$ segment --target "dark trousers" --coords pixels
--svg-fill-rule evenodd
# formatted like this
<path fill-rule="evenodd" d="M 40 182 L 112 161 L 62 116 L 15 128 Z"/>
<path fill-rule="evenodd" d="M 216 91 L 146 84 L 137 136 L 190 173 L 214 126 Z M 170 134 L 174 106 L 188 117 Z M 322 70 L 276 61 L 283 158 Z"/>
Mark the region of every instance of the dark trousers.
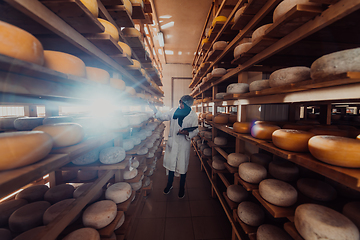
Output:
<path fill-rule="evenodd" d="M 169 171 L 168 178 L 167 186 L 170 187 L 172 186 L 174 177 L 174 171 Z M 186 172 L 185 174 L 181 174 L 180 181 L 180 189 L 183 189 L 185 185 L 186 177 Z"/>

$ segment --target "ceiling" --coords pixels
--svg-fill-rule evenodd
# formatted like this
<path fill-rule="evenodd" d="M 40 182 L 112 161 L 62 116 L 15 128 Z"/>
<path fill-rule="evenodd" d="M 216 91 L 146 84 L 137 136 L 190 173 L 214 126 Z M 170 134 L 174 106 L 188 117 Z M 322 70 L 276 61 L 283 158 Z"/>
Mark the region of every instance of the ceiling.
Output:
<path fill-rule="evenodd" d="M 161 31 L 163 32 L 165 44 L 164 48 L 165 52 L 165 59 L 161 47 L 158 51 L 159 57 L 163 63 L 166 58 L 166 63 L 174 63 L 191 64 L 193 60 L 194 56 L 205 21 L 209 10 L 211 6 L 212 0 L 153 0 Z M 157 35 L 156 37 L 157 30 L 154 25 L 152 25 L 155 43 L 157 44 Z"/>

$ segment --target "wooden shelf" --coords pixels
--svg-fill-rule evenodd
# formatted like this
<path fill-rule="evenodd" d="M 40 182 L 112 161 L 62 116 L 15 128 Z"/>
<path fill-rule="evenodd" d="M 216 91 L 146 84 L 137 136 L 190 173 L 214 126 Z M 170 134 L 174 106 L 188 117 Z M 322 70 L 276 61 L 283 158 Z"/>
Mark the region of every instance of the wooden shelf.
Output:
<path fill-rule="evenodd" d="M 238 172 L 238 168 L 230 166 L 226 161 L 224 164 L 226 169 L 232 174 L 237 173 Z"/>
<path fill-rule="evenodd" d="M 139 49 L 144 49 L 144 47 L 143 43 L 139 37 L 125 36 L 124 37 L 129 44 L 129 45 L 132 49 L 141 48 Z"/>
<path fill-rule="evenodd" d="M 207 79 L 207 82 L 212 83 L 210 82 L 214 82 L 223 77 L 223 75 L 212 75 L 210 79 Z"/>
<path fill-rule="evenodd" d="M 237 209 L 233 209 L 233 216 L 236 222 L 238 222 L 246 234 L 256 233 L 257 229 L 257 227 L 255 227 L 245 224 L 239 217 L 237 213 Z"/>
<path fill-rule="evenodd" d="M 105 227 L 98 230 L 99 233 L 102 238 L 110 238 L 111 236 L 114 232 L 115 228 L 119 221 L 122 217 L 124 214 L 124 212 L 122 211 L 118 211 L 116 216 L 114 220 L 108 225 Z"/>
<path fill-rule="evenodd" d="M 88 34 L 84 36 L 97 47 L 106 54 L 111 55 L 123 54 L 123 51 L 119 44 L 108 34 Z"/>
<path fill-rule="evenodd" d="M 118 204 L 117 203 L 117 207 L 118 211 L 122 211 L 125 212 L 129 209 L 130 205 L 132 202 L 132 200 L 136 193 L 136 191 L 132 191 L 132 193 L 129 199 L 122 203 Z"/>
<path fill-rule="evenodd" d="M 252 192 L 253 190 L 257 190 L 258 188 L 258 184 L 254 184 L 246 182 L 240 178 L 239 174 L 237 173 L 235 173 L 234 176 L 235 180 L 233 181 L 236 183 L 240 183 L 248 192 Z"/>
<path fill-rule="evenodd" d="M 106 8 L 109 13 L 119 27 L 134 27 L 134 23 L 131 17 L 131 16 L 123 5 L 113 5 Z"/>
<path fill-rule="evenodd" d="M 227 173 L 229 172 L 225 169 L 223 170 L 218 170 L 214 168 L 213 169 L 212 162 L 212 161 L 208 159 L 207 162 L 209 166 L 212 170 L 213 175 L 214 174 Z"/>
<path fill-rule="evenodd" d="M 212 61 L 216 59 L 223 51 L 224 50 L 214 50 L 210 52 L 206 60 L 207 61 Z"/>
<path fill-rule="evenodd" d="M 132 8 L 133 10 L 132 15 L 132 19 L 145 19 L 145 15 L 144 10 L 141 5 L 140 3 L 132 3 Z"/>
<path fill-rule="evenodd" d="M 288 222 L 284 224 L 284 228 L 287 233 L 295 240 L 304 240 L 298 232 L 295 227 L 295 226 L 293 222 Z"/>

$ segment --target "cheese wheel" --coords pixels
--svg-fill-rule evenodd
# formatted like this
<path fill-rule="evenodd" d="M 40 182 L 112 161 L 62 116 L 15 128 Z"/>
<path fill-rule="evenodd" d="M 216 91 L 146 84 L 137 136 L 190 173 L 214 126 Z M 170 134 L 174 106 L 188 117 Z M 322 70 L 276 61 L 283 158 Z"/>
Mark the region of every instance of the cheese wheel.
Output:
<path fill-rule="evenodd" d="M 256 232 L 256 239 L 259 240 L 292 240 L 293 238 L 288 235 L 284 230 L 274 225 L 268 224 L 264 224 L 260 226 L 259 226 Z"/>
<path fill-rule="evenodd" d="M 212 167 L 217 170 L 224 170 L 225 168 L 224 161 L 217 159 L 213 159 L 212 163 Z"/>
<path fill-rule="evenodd" d="M 146 187 L 150 185 L 151 181 L 149 177 L 145 177 L 143 181 L 143 187 Z"/>
<path fill-rule="evenodd" d="M 130 139 L 123 139 L 123 146 L 122 146 L 125 151 L 128 151 L 134 148 L 134 142 Z"/>
<path fill-rule="evenodd" d="M 272 133 L 277 130 L 281 128 L 277 126 L 269 124 L 254 124 L 251 129 L 251 135 L 256 138 L 261 139 L 268 140 L 272 139 Z"/>
<path fill-rule="evenodd" d="M 310 79 L 310 68 L 300 66 L 302 67 L 291 67 L 277 70 L 272 73 L 269 78 L 269 83 L 270 87 L 277 87 L 286 85 Z"/>
<path fill-rule="evenodd" d="M 274 23 L 283 16 L 295 6 L 298 4 L 304 4 L 314 6 L 321 6 L 321 4 L 317 3 L 313 3 L 308 0 L 284 0 L 276 7 L 273 13 L 273 21 Z"/>
<path fill-rule="evenodd" d="M 235 122 L 233 125 L 233 130 L 238 133 L 250 133 L 252 125 L 252 123 L 250 122 Z"/>
<path fill-rule="evenodd" d="M 12 169 L 25 166 L 36 162 L 43 158 L 51 151 L 53 144 L 51 137 L 47 134 L 43 132 L 37 131 L 30 132 L 18 132 L 0 133 L 0 171 Z"/>
<path fill-rule="evenodd" d="M 64 147 L 73 145 L 78 143 L 82 141 L 84 137 L 84 131 L 80 124 L 72 123 L 57 123 L 59 124 L 44 125 L 36 127 L 33 131 L 42 131 L 48 134 L 52 137 L 53 141 L 53 147 Z"/>
<path fill-rule="evenodd" d="M 319 160 L 333 165 L 345 167 L 356 168 L 360 168 L 360 141 L 353 139 L 341 137 L 333 136 L 326 136 L 321 135 L 312 137 L 309 141 L 309 150 L 312 155 Z"/>
<path fill-rule="evenodd" d="M 227 21 L 227 17 L 223 16 L 217 16 L 219 17 L 215 17 L 212 22 L 213 27 L 217 22 L 223 22 Z"/>
<path fill-rule="evenodd" d="M 46 193 L 49 189 L 49 187 L 45 185 L 35 185 L 27 188 L 26 188 L 17 194 L 16 193 L 15 199 L 23 199 L 30 203 L 31 202 L 40 201 L 44 199 L 45 192 Z"/>
<path fill-rule="evenodd" d="M 205 131 L 204 133 L 204 137 L 208 139 L 212 139 L 212 132 Z"/>
<path fill-rule="evenodd" d="M 343 137 L 347 137 L 349 136 L 349 132 L 345 130 L 338 129 L 334 129 L 328 128 L 316 127 L 318 128 L 313 128 L 308 131 L 312 133 L 315 135 L 327 135 Z"/>
<path fill-rule="evenodd" d="M 66 184 L 60 184 L 49 189 L 44 195 L 44 200 L 49 202 L 52 204 L 53 204 L 60 201 L 65 199 L 72 198 L 74 190 L 74 188 L 72 185 Z"/>
<path fill-rule="evenodd" d="M 260 27 L 255 30 L 252 35 L 252 40 L 250 41 L 254 42 L 256 41 L 265 35 L 266 30 L 270 28 L 273 24 L 271 23 L 269 24 L 267 24 Z"/>
<path fill-rule="evenodd" d="M 144 147 L 141 148 L 137 151 L 137 155 L 144 155 L 148 153 L 148 148 Z"/>
<path fill-rule="evenodd" d="M 242 179 L 247 182 L 254 184 L 257 184 L 267 177 L 267 171 L 265 167 L 256 163 L 248 162 L 243 162 L 245 163 L 241 163 L 238 168 L 238 173 L 241 179 Z"/>
<path fill-rule="evenodd" d="M 219 75 L 221 76 L 226 74 L 227 73 L 226 69 L 222 68 L 214 68 L 211 73 L 213 75 Z"/>
<path fill-rule="evenodd" d="M 123 176 L 124 180 L 129 180 L 134 178 L 138 175 L 138 171 L 135 167 L 134 169 L 130 171 L 130 170 L 125 171 L 123 172 Z"/>
<path fill-rule="evenodd" d="M 67 116 L 51 116 L 53 117 L 48 117 L 44 118 L 42 124 L 44 125 L 48 124 L 63 123 L 73 122 L 75 120 L 71 117 Z"/>
<path fill-rule="evenodd" d="M 141 189 L 142 185 L 142 180 L 139 181 L 134 183 L 130 183 L 131 187 L 133 191 L 137 191 Z"/>
<path fill-rule="evenodd" d="M 359 231 L 355 225 L 346 217 L 340 213 L 334 210 L 327 207 L 316 204 L 302 204 L 296 208 L 294 220 L 294 223 L 297 230 L 304 239 L 319 239 L 320 236 L 322 240 L 323 239 L 335 240 L 338 239 L 345 239 L 352 240 L 359 239 Z"/>
<path fill-rule="evenodd" d="M 22 131 L 26 131 L 31 130 L 38 126 L 42 125 L 43 121 L 44 118 L 38 117 L 24 117 L 22 118 L 17 118 L 14 122 L 14 127 L 18 130 Z"/>
<path fill-rule="evenodd" d="M 98 231 L 93 228 L 81 228 L 79 229 L 78 229 L 65 236 L 62 240 L 80 240 L 84 239 L 91 240 L 100 240 L 100 235 Z"/>
<path fill-rule="evenodd" d="M 99 229 L 105 227 L 111 223 L 115 218 L 117 214 L 117 208 L 116 203 L 110 200 L 101 200 L 103 201 L 96 202 L 86 208 L 82 216 L 83 225 L 86 227 L 93 227 L 91 228 Z"/>
<path fill-rule="evenodd" d="M 81 196 L 81 194 L 82 194 L 92 187 L 93 183 L 85 183 L 76 188 L 75 191 L 73 193 L 73 198 L 77 198 Z M 101 196 L 103 192 L 101 188 L 91 199 L 89 202 L 90 203 L 97 201 Z"/>
<path fill-rule="evenodd" d="M 222 99 L 228 94 L 226 93 L 217 93 L 215 97 L 217 99 Z"/>
<path fill-rule="evenodd" d="M 235 114 L 230 114 L 228 115 L 229 119 L 229 123 L 231 124 L 234 124 L 237 120 L 237 115 Z"/>
<path fill-rule="evenodd" d="M 257 204 L 252 202 L 246 201 L 244 201 L 239 204 L 237 209 L 237 213 L 241 221 L 248 225 L 253 226 L 255 227 L 260 225 L 264 222 L 265 214 L 261 207 Z"/>
<path fill-rule="evenodd" d="M 10 240 L 14 239 L 12 237 L 11 231 L 5 228 L 0 228 L 0 239 L 3 240 Z"/>
<path fill-rule="evenodd" d="M 113 164 L 121 162 L 125 159 L 126 155 L 126 153 L 124 149 L 120 147 L 111 147 L 101 150 L 99 157 L 101 163 L 106 164 Z"/>
<path fill-rule="evenodd" d="M 245 42 L 247 43 L 242 43 L 237 46 L 234 50 L 234 57 L 235 59 L 239 57 L 240 57 L 240 55 L 247 52 L 252 46 L 252 42 Z"/>
<path fill-rule="evenodd" d="M 45 201 L 38 201 L 36 202 L 30 203 L 23 206 L 13 212 L 9 218 L 9 227 L 12 232 L 24 232 L 32 228 L 42 225 L 42 219 L 43 215 L 47 208 L 48 208 L 52 205 L 49 202 Z"/>
<path fill-rule="evenodd" d="M 255 91 L 259 91 L 270 88 L 269 81 L 270 80 L 257 80 L 249 84 L 249 90 L 250 92 Z"/>
<path fill-rule="evenodd" d="M 224 50 L 227 46 L 228 45 L 226 41 L 218 41 L 214 43 L 213 46 L 213 50 Z"/>
<path fill-rule="evenodd" d="M 304 178 L 302 178 L 297 181 L 297 187 L 299 191 L 308 197 L 319 201 L 331 201 L 335 199 L 337 195 L 337 193 L 335 189 L 330 185 L 326 182 L 314 179 Z"/>
<path fill-rule="evenodd" d="M 248 195 L 248 193 L 245 188 L 244 188 L 240 185 L 231 185 L 227 187 L 227 191 L 226 192 L 227 196 L 231 201 L 239 203 L 247 199 Z"/>
<path fill-rule="evenodd" d="M 138 61 L 134 59 L 132 59 L 133 63 L 132 65 L 127 65 L 128 68 L 136 69 L 140 70 L 141 68 L 141 63 Z"/>
<path fill-rule="evenodd" d="M 124 213 L 118 222 L 114 229 L 115 230 L 119 229 L 124 223 L 125 221 L 125 213 Z"/>
<path fill-rule="evenodd" d="M 54 204 L 48 208 L 46 210 L 43 215 L 43 224 L 46 225 L 47 225 L 52 221 L 66 208 L 76 200 L 73 198 L 71 199 L 66 199 L 61 201 Z M 72 223 L 79 217 L 79 213 L 72 221 Z"/>
<path fill-rule="evenodd" d="M 115 26 L 110 22 L 106 20 L 99 18 L 97 18 L 100 22 L 105 28 L 104 32 L 101 34 L 109 34 L 117 43 L 119 40 L 119 33 L 117 27 Z"/>
<path fill-rule="evenodd" d="M 98 177 L 98 171 L 96 170 L 80 169 L 77 174 L 77 178 L 82 181 L 86 181 L 91 180 Z"/>
<path fill-rule="evenodd" d="M 62 73 L 69 74 L 81 77 L 85 77 L 86 75 L 85 63 L 79 58 L 70 54 L 69 54 L 62 52 L 57 51 L 45 50 L 44 53 L 44 67 L 57 71 Z"/>
<path fill-rule="evenodd" d="M 124 91 L 126 87 L 126 85 L 124 81 L 120 79 L 114 78 L 110 78 L 109 82 L 111 87 L 115 88 L 119 90 Z"/>
<path fill-rule="evenodd" d="M 206 148 L 203 150 L 203 154 L 208 157 L 210 157 L 212 154 L 212 149 L 210 148 Z"/>
<path fill-rule="evenodd" d="M 105 70 L 99 68 L 91 67 L 86 67 L 86 75 L 87 79 L 88 79 L 95 82 L 103 84 L 108 84 L 110 81 L 110 74 Z"/>
<path fill-rule="evenodd" d="M 285 181 L 293 181 L 297 179 L 299 175 L 299 168 L 294 164 L 288 161 L 282 160 L 283 161 L 275 160 L 269 164 L 269 172 L 274 178 L 279 179 Z"/>
<path fill-rule="evenodd" d="M 6 201 L 0 203 L 0 227 L 4 227 L 8 225 L 8 220 L 12 213 L 21 207 L 27 204 L 28 202 L 24 199 L 18 199 L 14 200 Z"/>
<path fill-rule="evenodd" d="M 18 117 L 0 117 L 0 129 L 15 129 L 14 122 L 17 118 L 20 118 Z"/>
<path fill-rule="evenodd" d="M 112 185 L 108 188 L 107 189 L 105 193 L 105 198 L 113 201 L 117 204 L 124 202 L 129 199 L 132 193 L 132 189 L 129 183 L 123 182 L 119 182 Z"/>
<path fill-rule="evenodd" d="M 72 161 L 73 164 L 78 165 L 85 165 L 90 164 L 97 161 L 99 159 L 100 149 L 98 148 L 95 149 L 81 156 L 76 158 L 76 159 Z"/>
<path fill-rule="evenodd" d="M 123 4 L 125 8 L 128 12 L 131 17 L 132 15 L 133 10 L 132 5 L 130 1 L 131 0 L 123 0 Z"/>
<path fill-rule="evenodd" d="M 360 229 L 360 202 L 350 202 L 344 205 L 342 213 L 347 217 Z"/>
<path fill-rule="evenodd" d="M 213 119 L 213 115 L 211 113 L 206 115 L 206 120 L 208 121 L 212 121 Z"/>
<path fill-rule="evenodd" d="M 215 137 L 214 140 L 214 144 L 221 146 L 226 145 L 227 143 L 227 138 L 223 137 Z"/>
<path fill-rule="evenodd" d="M 40 227 L 36 227 L 22 233 L 13 239 L 14 240 L 36 240 L 38 235 L 39 234 L 47 227 L 45 226 L 38 226 Z M 11 237 L 10 239 L 12 239 Z"/>
<path fill-rule="evenodd" d="M 122 33 L 123 33 L 125 37 L 137 37 L 141 39 L 142 35 L 136 28 L 126 27 L 123 30 L 122 28 Z"/>
<path fill-rule="evenodd" d="M 222 114 L 215 116 L 213 119 L 214 123 L 221 124 L 227 124 L 228 122 L 228 116 L 224 114 Z"/>
<path fill-rule="evenodd" d="M 245 162 L 249 162 L 250 158 L 246 154 L 238 153 L 232 153 L 228 155 L 227 162 L 230 166 L 235 167 L 239 167 L 240 164 Z"/>
<path fill-rule="evenodd" d="M 234 16 L 234 22 L 237 22 L 242 15 L 245 9 L 246 9 L 246 5 L 242 7 L 238 10 L 237 11 Z"/>
<path fill-rule="evenodd" d="M 80 0 L 83 4 L 92 14 L 96 19 L 98 16 L 98 5 L 97 0 Z"/>
<path fill-rule="evenodd" d="M 250 162 L 256 163 L 260 165 L 261 165 L 267 169 L 268 169 L 269 164 L 272 160 L 272 157 L 266 154 L 260 153 L 255 153 L 250 156 Z"/>
<path fill-rule="evenodd" d="M 316 134 L 312 134 L 314 133 L 304 131 L 289 129 L 278 129 L 272 133 L 272 141 L 274 145 L 282 149 L 295 152 L 308 152 L 308 140 Z"/>
<path fill-rule="evenodd" d="M 122 49 L 124 54 L 126 54 L 130 59 L 132 55 L 132 51 L 131 49 L 127 44 L 120 41 L 119 40 L 118 44 L 121 48 Z"/>
<path fill-rule="evenodd" d="M 263 198 L 270 203 L 281 207 L 287 207 L 291 206 L 297 202 L 297 195 L 298 197 L 297 191 L 294 187 L 287 183 L 276 179 L 266 179 L 262 181 L 261 181 L 259 185 L 259 192 L 262 198 Z"/>
<path fill-rule="evenodd" d="M 24 61 L 40 65 L 44 65 L 44 54 L 42 45 L 39 40 L 29 33 L 17 27 L 2 21 L 0 21 L 0 43 L 1 41 L 0 50 L 0 54 L 4 55 Z"/>
<path fill-rule="evenodd" d="M 249 92 L 249 85 L 246 83 L 235 83 L 228 85 L 226 91 L 227 94 L 239 94 Z"/>
<path fill-rule="evenodd" d="M 126 86 L 125 91 L 131 95 L 135 95 L 136 93 L 135 89 L 132 87 Z"/>

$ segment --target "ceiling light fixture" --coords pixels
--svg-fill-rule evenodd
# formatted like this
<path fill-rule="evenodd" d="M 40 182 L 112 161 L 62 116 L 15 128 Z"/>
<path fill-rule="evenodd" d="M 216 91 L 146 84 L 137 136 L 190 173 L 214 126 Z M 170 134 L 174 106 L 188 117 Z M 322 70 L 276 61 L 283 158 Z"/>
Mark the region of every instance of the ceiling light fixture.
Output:
<path fill-rule="evenodd" d="M 163 32 L 159 31 L 157 34 L 158 39 L 159 43 L 160 48 L 161 47 L 164 47 L 164 37 Z"/>

